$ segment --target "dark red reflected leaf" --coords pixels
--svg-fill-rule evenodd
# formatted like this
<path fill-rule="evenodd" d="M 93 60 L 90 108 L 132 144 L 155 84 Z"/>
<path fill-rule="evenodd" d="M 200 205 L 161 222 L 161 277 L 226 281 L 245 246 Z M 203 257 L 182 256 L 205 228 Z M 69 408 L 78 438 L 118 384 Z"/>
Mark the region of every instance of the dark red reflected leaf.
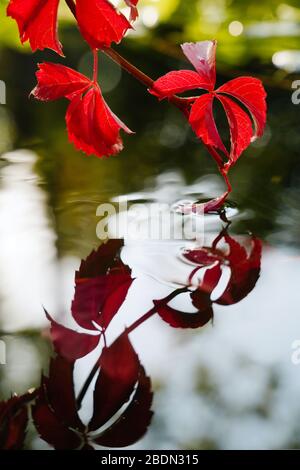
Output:
<path fill-rule="evenodd" d="M 119 240 L 109 240 L 108 242 L 100 246 L 97 251 L 93 251 L 86 260 L 82 262 L 79 270 L 76 274 L 75 281 L 75 294 L 72 306 L 72 313 L 74 318 L 80 326 L 88 329 L 95 328 L 92 322 L 96 323 L 100 326 L 105 329 L 118 311 L 125 299 L 132 281 L 130 269 L 121 262 L 118 257 L 123 242 Z"/>
<path fill-rule="evenodd" d="M 201 290 L 211 295 L 213 291 L 217 286 L 220 280 L 222 273 L 220 262 L 216 262 L 218 263 L 214 266 L 206 270 L 201 283 Z"/>
<path fill-rule="evenodd" d="M 190 328 L 195 329 L 203 326 L 211 320 L 213 316 L 213 311 L 209 297 L 204 293 L 200 291 L 196 291 L 191 293 L 190 297 L 194 306 L 198 309 L 198 312 L 192 313 L 180 311 L 161 301 L 154 301 L 156 308 L 157 312 L 162 319 L 171 326 L 175 328 Z"/>
<path fill-rule="evenodd" d="M 86 260 L 82 261 L 81 265 L 75 276 L 75 293 L 72 305 L 72 314 L 78 325 L 90 331 L 84 332 L 78 332 L 59 324 L 45 311 L 47 317 L 51 324 L 51 336 L 56 352 L 71 361 L 83 357 L 97 347 L 101 336 L 124 302 L 133 280 L 129 268 L 120 261 L 119 256 L 122 240 L 109 240 L 108 242 L 100 246 L 98 250 L 91 253 Z"/>
<path fill-rule="evenodd" d="M 225 239 L 229 246 L 230 251 L 227 257 L 230 264 L 231 276 L 228 284 L 223 294 L 216 302 L 217 304 L 228 305 L 236 303 L 240 301 L 248 295 L 253 290 L 260 275 L 262 244 L 260 240 L 256 238 L 252 238 L 252 244 L 250 254 L 234 240 L 230 236 L 226 235 Z"/>
<path fill-rule="evenodd" d="M 63 326 L 59 324 L 45 311 L 47 318 L 51 323 L 51 331 L 50 329 L 51 338 L 55 351 L 60 355 L 69 360 L 75 360 L 84 357 L 97 347 L 100 340 L 100 331 L 98 335 L 94 335 L 85 333 L 81 333 L 70 329 Z"/>
<path fill-rule="evenodd" d="M 131 344 L 127 334 L 123 333 L 109 348 L 103 350 L 99 363 L 101 369 L 95 386 L 94 397 L 94 413 L 89 426 L 89 430 L 97 430 L 111 418 L 112 418 L 129 399 L 138 380 L 139 374 L 141 367 L 138 357 Z"/>
<path fill-rule="evenodd" d="M 123 239 L 111 239 L 106 242 L 100 245 L 98 249 L 91 252 L 86 259 L 81 262 L 79 270 L 76 273 L 76 279 L 82 279 L 96 277 L 107 273 L 108 271 L 114 264 L 119 255 L 120 251 L 124 244 Z"/>
<path fill-rule="evenodd" d="M 149 377 L 146 376 L 143 368 L 141 367 L 139 372 L 138 383 L 135 391 L 130 403 L 126 409 L 119 417 L 116 422 L 107 429 L 99 436 L 92 440 L 99 445 L 110 447 L 125 447 L 131 445 L 142 438 L 150 424 L 153 414 L 151 410 L 153 395 L 151 391 L 151 383 Z"/>
<path fill-rule="evenodd" d="M 20 450 L 23 448 L 28 422 L 28 414 L 27 403 L 31 401 L 34 397 L 34 394 L 29 393 L 22 396 L 14 396 L 5 402 L 0 402 L 0 449 L 5 450 Z"/>
<path fill-rule="evenodd" d="M 73 377 L 74 363 L 66 360 L 58 355 L 56 358 L 50 361 L 49 378 L 46 382 L 46 388 L 48 402 L 58 418 L 60 420 L 67 423 L 71 427 L 75 429 L 82 430 L 83 426 L 81 421 L 78 416 L 74 388 Z"/>
<path fill-rule="evenodd" d="M 85 429 L 78 416 L 74 393 L 73 376 L 73 371 L 74 363 L 69 362 L 58 356 L 51 360 L 49 374 L 49 378 L 43 378 L 36 402 L 32 409 L 33 420 L 39 434 L 42 438 L 56 449 L 77 449 L 83 444 L 83 440 L 80 434 Z"/>
<path fill-rule="evenodd" d="M 40 437 L 52 446 L 57 450 L 78 449 L 82 443 L 80 436 L 71 430 L 68 425 L 60 421 L 51 408 L 47 399 L 46 390 L 45 391 L 46 384 L 42 384 L 36 403 L 32 409 L 33 420 Z"/>

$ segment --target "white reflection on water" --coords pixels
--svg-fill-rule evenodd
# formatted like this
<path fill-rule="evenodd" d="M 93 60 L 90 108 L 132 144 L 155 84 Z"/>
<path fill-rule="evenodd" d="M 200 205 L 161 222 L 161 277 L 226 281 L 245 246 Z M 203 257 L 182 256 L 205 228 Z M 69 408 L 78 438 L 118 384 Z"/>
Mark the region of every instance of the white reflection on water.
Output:
<path fill-rule="evenodd" d="M 1 310 L 0 321 L 1 328 L 6 331 L 13 331 L 24 329 L 39 328 L 46 324 L 41 304 L 49 305 L 50 309 L 58 309 L 55 300 L 56 285 L 55 248 L 55 234 L 49 226 L 48 217 L 46 211 L 46 201 L 44 192 L 39 188 L 36 174 L 33 169 L 37 156 L 32 152 L 21 150 L 2 155 L 7 164 L 2 169 L 0 175 L 0 269 L 0 306 Z"/>

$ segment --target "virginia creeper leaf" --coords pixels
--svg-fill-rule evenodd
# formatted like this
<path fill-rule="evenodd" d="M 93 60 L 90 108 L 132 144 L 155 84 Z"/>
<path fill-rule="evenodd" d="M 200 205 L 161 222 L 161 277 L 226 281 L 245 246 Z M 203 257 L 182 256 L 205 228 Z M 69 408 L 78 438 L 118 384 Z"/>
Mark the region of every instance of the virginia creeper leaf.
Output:
<path fill-rule="evenodd" d="M 94 154 L 100 158 L 104 156 L 115 155 L 123 149 L 123 144 L 120 135 L 121 128 L 128 133 L 132 133 L 112 112 L 103 98 L 99 87 L 94 87 L 87 92 L 84 96 L 76 96 L 71 102 L 67 110 L 66 119 L 69 139 L 75 146 L 78 150 L 82 150 L 88 155 Z"/>
<path fill-rule="evenodd" d="M 32 51 L 41 50 L 47 48 L 51 49 L 63 56 L 62 47 L 58 39 L 57 28 L 57 17 L 59 0 L 10 0 L 7 10 L 7 15 L 11 17 L 17 22 L 19 30 L 21 42 L 23 43 L 29 40 Z"/>
<path fill-rule="evenodd" d="M 129 28 L 131 30 L 131 25 L 124 15 L 119 12 L 108 0 L 76 0 L 76 16 L 81 34 L 93 49 L 101 49 L 110 46 L 112 42 L 119 43 Z"/>
<path fill-rule="evenodd" d="M 54 100 L 65 97 L 69 99 L 74 98 L 77 94 L 81 94 L 91 86 L 92 82 L 86 77 L 80 73 L 68 67 L 59 64 L 47 63 L 39 63 L 39 69 L 36 73 L 36 76 L 38 83 L 32 92 L 33 96 L 37 99 L 44 101 Z"/>
<path fill-rule="evenodd" d="M 100 372 L 95 386 L 94 397 L 94 413 L 89 425 L 89 430 L 97 430 L 111 418 L 129 399 L 137 382 L 141 366 L 138 357 L 131 344 L 127 334 L 125 331 L 109 348 L 105 348 L 102 353 L 99 364 L 100 366 Z"/>
<path fill-rule="evenodd" d="M 222 151 L 225 155 L 229 155 L 224 145 L 219 134 L 214 120 L 212 107 L 214 96 L 211 94 L 206 94 L 196 99 L 191 109 L 189 120 L 192 128 L 198 137 L 202 139 L 205 144 L 210 145 L 217 148 Z"/>

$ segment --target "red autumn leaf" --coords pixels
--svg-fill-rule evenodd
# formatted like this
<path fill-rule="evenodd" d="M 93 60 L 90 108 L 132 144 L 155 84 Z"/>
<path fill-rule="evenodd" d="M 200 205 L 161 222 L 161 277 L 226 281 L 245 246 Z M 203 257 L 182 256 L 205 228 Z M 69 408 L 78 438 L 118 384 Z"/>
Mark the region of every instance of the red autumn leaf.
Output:
<path fill-rule="evenodd" d="M 188 59 L 202 78 L 208 80 L 210 84 L 210 90 L 214 89 L 216 78 L 216 53 L 217 41 L 201 41 L 203 42 L 191 43 L 183 43 L 182 48 L 183 52 Z"/>
<path fill-rule="evenodd" d="M 75 280 L 89 278 L 94 278 L 101 275 L 105 275 L 115 264 L 119 257 L 120 251 L 124 244 L 123 239 L 109 239 L 108 241 L 100 245 L 97 250 L 93 250 L 87 257 L 86 259 L 82 260 L 79 268 L 75 275 Z"/>
<path fill-rule="evenodd" d="M 66 118 L 69 140 L 74 143 L 76 148 L 83 151 L 88 155 L 94 154 L 99 157 L 118 154 L 123 148 L 123 143 L 120 136 L 121 129 L 129 134 L 132 133 L 112 112 L 106 103 L 102 95 L 99 87 L 94 87 L 87 92 L 84 96 L 76 96 L 71 102 L 67 111 Z"/>
<path fill-rule="evenodd" d="M 190 299 L 198 311 L 194 313 L 190 313 L 178 310 L 170 305 L 169 300 L 169 296 L 164 299 L 158 300 L 154 300 L 153 302 L 156 308 L 156 311 L 163 320 L 171 326 L 175 328 L 198 328 L 204 326 L 213 316 L 213 311 L 211 307 L 211 302 L 209 296 L 204 292 L 198 295 L 202 295 L 201 302 L 198 298 L 198 305 L 194 304 L 194 292 L 188 291 L 190 295 Z M 172 294 L 172 298 L 176 298 L 176 291 Z"/>
<path fill-rule="evenodd" d="M 33 399 L 34 395 L 29 393 L 22 396 L 14 396 L 5 402 L 0 402 L 0 449 L 5 450 L 20 450 L 23 448 L 28 422 L 28 416 L 27 403 Z"/>
<path fill-rule="evenodd" d="M 36 402 L 32 408 L 32 414 L 34 423 L 41 438 L 57 449 L 79 449 L 83 444 L 84 439 L 81 435 L 84 431 L 84 427 L 78 416 L 74 392 L 73 377 L 73 373 L 74 363 L 65 360 L 58 356 L 51 360 L 49 378 L 43 377 Z"/>
<path fill-rule="evenodd" d="M 133 282 L 130 269 L 119 260 L 119 253 L 123 244 L 122 240 L 110 240 L 100 246 L 97 251 L 93 251 L 86 260 L 82 261 L 79 270 L 75 276 L 75 295 L 72 304 L 72 313 L 75 320 L 81 327 L 90 329 L 94 328 L 93 322 L 99 325 L 101 328 L 106 329 L 110 322 L 117 312 L 125 299 L 129 288 Z"/>
<path fill-rule="evenodd" d="M 47 399 L 57 418 L 62 421 L 68 423 L 69 426 L 79 431 L 83 431 L 84 427 L 78 416 L 73 381 L 73 373 L 74 365 L 72 361 L 68 361 L 58 356 L 54 359 L 51 359 L 49 370 L 49 378 L 44 380 L 47 392 Z"/>
<path fill-rule="evenodd" d="M 262 246 L 261 241 L 254 237 L 250 239 L 251 243 L 251 247 L 248 253 L 245 247 L 229 235 L 226 230 L 220 233 L 213 242 L 211 247 L 201 247 L 197 249 L 189 250 L 184 253 L 185 258 L 195 265 L 190 277 L 190 281 L 199 270 L 205 268 L 206 270 L 198 288 L 202 292 L 204 292 L 210 295 L 218 285 L 224 268 L 230 269 L 230 277 L 223 293 L 219 298 L 212 302 L 224 305 L 237 303 L 247 296 L 254 288 L 260 274 L 260 269 Z M 226 246 L 220 249 L 216 246 L 223 240 Z"/>
<path fill-rule="evenodd" d="M 209 90 L 210 84 L 209 80 L 205 77 L 200 76 L 197 72 L 190 70 L 182 70 L 170 72 L 155 81 L 154 87 L 150 90 L 152 94 L 156 96 L 160 99 L 168 98 L 176 94 L 184 92 L 190 90 L 198 89 L 202 89 Z"/>
<path fill-rule="evenodd" d="M 44 100 L 53 100 L 58 98 L 65 97 L 71 100 L 67 111 L 66 118 L 69 138 L 74 144 L 77 149 L 82 150 L 89 155 L 94 154 L 100 157 L 107 155 L 114 155 L 123 149 L 123 145 L 120 135 L 121 129 L 128 133 L 132 133 L 109 108 L 103 97 L 99 86 L 81 74 L 67 67 L 57 64 L 44 63 L 39 65 L 39 70 L 37 76 L 38 83 L 32 93 L 37 99 Z"/>
<path fill-rule="evenodd" d="M 173 97 L 175 93 L 181 93 L 195 88 L 207 90 L 208 94 L 187 99 L 186 104 L 187 112 L 192 102 L 191 110 L 187 113 L 191 126 L 198 137 L 202 140 L 218 163 L 222 163 L 223 157 L 216 152 L 220 151 L 228 158 L 227 169 L 234 163 L 255 137 L 262 136 L 266 121 L 266 93 L 260 80 L 252 77 L 242 77 L 231 81 L 214 91 L 216 76 L 215 65 L 216 41 L 205 41 L 196 43 L 187 43 L 182 45 L 183 52 L 195 68 L 196 72 L 184 71 L 171 72 L 155 81 L 152 87 L 149 91 L 160 99 Z M 217 130 L 213 115 L 212 105 L 215 98 L 220 100 L 226 112 L 231 134 L 231 147 L 229 153 L 226 149 Z M 247 113 L 233 100 L 238 100 L 247 110 L 253 121 L 255 129 L 252 128 L 252 123 Z M 213 203 L 212 207 L 218 207 L 227 195 L 227 193 Z"/>
<path fill-rule="evenodd" d="M 81 94 L 92 86 L 92 81 L 80 73 L 68 67 L 59 64 L 47 63 L 39 63 L 39 69 L 36 73 L 38 84 L 31 93 L 37 99 L 44 101 L 54 100 L 65 97 L 69 99 L 74 98 L 77 94 Z"/>
<path fill-rule="evenodd" d="M 240 301 L 248 295 L 253 290 L 260 275 L 262 244 L 260 240 L 254 237 L 252 239 L 250 253 L 247 253 L 246 249 L 243 247 L 228 235 L 226 234 L 224 238 L 229 247 L 229 254 L 225 257 L 229 263 L 231 274 L 228 284 L 224 292 L 216 302 L 217 304 L 228 305 L 234 304 Z"/>
<path fill-rule="evenodd" d="M 104 348 L 99 362 L 100 368 L 100 372 L 95 386 L 94 395 L 94 411 L 93 416 L 89 424 L 89 431 L 96 431 L 113 417 L 125 404 L 127 406 L 111 425 L 93 439 L 99 445 L 111 447 L 124 447 L 132 444 L 142 437 L 145 433 L 150 423 L 153 414 L 151 410 L 152 399 L 151 384 L 150 379 L 146 377 L 145 372 L 131 344 L 126 331 L 108 348 Z"/>
<path fill-rule="evenodd" d="M 265 101 L 266 93 L 261 81 L 252 77 L 240 77 L 229 81 L 217 89 L 218 93 L 222 93 L 230 95 L 240 101 L 248 110 L 251 115 L 255 125 L 256 130 L 256 134 L 259 138 L 263 135 L 266 119 L 266 103 Z"/>
<path fill-rule="evenodd" d="M 125 447 L 133 444 L 143 437 L 151 421 L 153 414 L 151 410 L 153 395 L 151 391 L 151 385 L 150 378 L 146 376 L 143 368 L 141 367 L 138 378 L 138 381 L 136 389 L 130 403 L 115 423 L 114 423 L 100 435 L 94 438 L 93 440 L 96 444 L 108 447 Z"/>
<path fill-rule="evenodd" d="M 79 449 L 93 450 L 92 444 L 114 447 L 126 446 L 132 444 L 142 437 L 150 423 L 152 415 L 151 409 L 152 399 L 151 384 L 142 367 L 137 356 L 130 343 L 128 336 L 125 331 L 110 347 L 103 350 L 99 362 L 100 371 L 96 383 L 94 393 L 94 407 L 93 416 L 88 426 L 82 423 L 78 415 L 78 409 L 75 398 L 73 378 L 74 362 L 69 362 L 58 356 L 50 362 L 49 378 L 43 377 L 36 402 L 32 408 L 32 414 L 35 425 L 41 438 L 57 449 Z M 113 421 L 115 413 L 125 406 L 127 406 L 120 415 Z M 103 430 L 98 428 L 109 421 L 110 425 Z"/>
<path fill-rule="evenodd" d="M 95 0 L 91 1 L 81 0 L 76 0 L 76 14 L 77 20 L 81 34 L 93 49 L 101 49 L 110 46 L 112 42 L 119 43 L 129 28 L 131 30 L 131 25 L 124 15 L 119 12 L 108 0 Z"/>
<path fill-rule="evenodd" d="M 219 134 L 214 120 L 212 106 L 214 98 L 212 94 L 207 94 L 198 98 L 193 105 L 191 109 L 189 120 L 192 128 L 198 137 L 202 139 L 205 144 L 215 147 L 220 150 L 226 155 L 229 155 L 223 143 Z"/>
<path fill-rule="evenodd" d="M 98 346 L 100 339 L 100 331 L 97 335 L 86 333 L 82 333 L 65 327 L 57 322 L 45 311 L 47 318 L 51 323 L 50 335 L 55 351 L 61 356 L 72 361 L 84 357 Z"/>
<path fill-rule="evenodd" d="M 217 262 L 214 266 L 206 270 L 201 283 L 201 291 L 203 291 L 210 294 L 210 295 L 217 286 L 220 280 L 222 273 L 220 262 Z"/>
<path fill-rule="evenodd" d="M 124 333 L 108 348 L 104 348 L 99 361 L 100 371 L 95 387 L 94 396 L 94 413 L 89 425 L 89 430 L 97 430 L 111 418 L 129 399 L 137 382 L 140 369 L 140 364 L 139 359 L 130 342 L 128 335 Z"/>
<path fill-rule="evenodd" d="M 99 343 L 101 335 L 101 331 L 105 330 L 124 302 L 130 287 L 133 281 L 131 274 L 130 269 L 119 260 L 118 255 L 122 244 L 122 240 L 110 240 L 106 243 L 101 245 L 99 249 L 91 253 L 86 260 L 82 261 L 80 267 L 75 276 L 75 292 L 74 299 L 72 303 L 72 315 L 79 326 L 86 329 L 86 332 L 79 332 L 65 327 L 56 322 L 46 311 L 47 318 L 51 323 L 51 338 L 57 353 L 70 360 L 74 360 L 84 356 L 96 348 Z"/>
<path fill-rule="evenodd" d="M 251 121 L 249 117 L 243 109 L 239 106 L 231 99 L 224 96 L 218 95 L 218 99 L 222 104 L 226 113 L 229 125 L 231 142 L 230 163 L 235 162 L 242 153 L 249 145 L 253 136 L 253 130 Z"/>
<path fill-rule="evenodd" d="M 47 48 L 51 49 L 63 56 L 62 47 L 58 39 L 57 28 L 57 17 L 59 0 L 10 0 L 7 10 L 7 15 L 13 18 L 18 24 L 21 42 L 23 43 L 29 40 L 32 51 L 41 50 Z"/>
<path fill-rule="evenodd" d="M 135 21 L 137 19 L 138 15 L 137 5 L 139 0 L 125 0 L 125 2 L 130 8 L 131 9 L 130 18 L 131 21 Z"/>
<path fill-rule="evenodd" d="M 197 311 L 199 312 L 191 313 L 184 312 L 173 308 L 166 304 L 164 306 L 160 302 L 162 301 L 153 301 L 156 306 L 157 312 L 162 319 L 171 326 L 175 328 L 191 328 L 193 329 L 201 327 L 208 323 L 213 317 L 213 312 L 210 301 L 205 305 L 201 304 L 201 310 Z M 193 302 L 194 306 L 199 309 L 200 305 L 197 304 Z M 194 297 L 191 294 L 191 299 Z"/>

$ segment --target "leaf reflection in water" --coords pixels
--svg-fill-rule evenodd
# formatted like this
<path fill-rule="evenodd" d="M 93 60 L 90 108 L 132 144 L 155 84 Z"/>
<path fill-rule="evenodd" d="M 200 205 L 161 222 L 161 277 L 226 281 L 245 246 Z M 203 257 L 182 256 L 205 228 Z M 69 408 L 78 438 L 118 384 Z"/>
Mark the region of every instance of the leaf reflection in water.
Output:
<path fill-rule="evenodd" d="M 184 276 L 175 282 L 175 277 L 171 277 L 172 281 L 160 280 L 165 287 L 156 297 L 152 297 L 150 310 L 146 311 L 141 310 L 133 322 L 124 318 L 124 306 L 132 288 L 138 281 L 138 266 L 124 264 L 131 257 L 122 240 L 109 239 L 83 261 L 75 275 L 75 293 L 70 312 L 79 327 L 75 330 L 60 324 L 46 312 L 47 317 L 51 324 L 50 335 L 57 356 L 51 360 L 48 377 L 43 376 L 40 386 L 29 399 L 32 412 L 33 422 L 40 437 L 56 449 L 93 449 L 98 446 L 111 447 L 124 447 L 133 444 L 146 433 L 152 417 L 152 398 L 151 383 L 132 344 L 131 335 L 141 326 L 147 327 L 147 320 L 156 315 L 174 328 L 201 328 L 212 319 L 214 304 L 230 305 L 239 302 L 252 291 L 260 275 L 261 243 L 257 238 L 248 236 L 237 238 L 230 235 L 228 225 L 206 246 L 188 245 L 177 248 L 175 264 L 181 265 Z M 7 443 L 8 438 L 12 447 L 23 448 L 28 415 L 22 409 L 28 401 L 25 396 L 20 398 L 20 420 L 16 421 L 16 413 L 5 413 L 5 427 L 1 426 L 1 441 Z M 81 387 L 76 386 L 76 362 L 82 358 L 91 358 L 89 353 L 96 350 L 96 361 L 85 365 L 85 377 Z M 115 327 L 110 330 L 122 310 L 125 327 L 119 332 Z M 88 397 L 92 403 L 92 412 L 88 418 L 81 408 Z M 8 435 L 10 427 L 18 430 Z M 152 276 L 146 275 L 143 280 L 152 280 Z M 2 409 L 7 409 L 6 404 L 2 403 Z"/>

